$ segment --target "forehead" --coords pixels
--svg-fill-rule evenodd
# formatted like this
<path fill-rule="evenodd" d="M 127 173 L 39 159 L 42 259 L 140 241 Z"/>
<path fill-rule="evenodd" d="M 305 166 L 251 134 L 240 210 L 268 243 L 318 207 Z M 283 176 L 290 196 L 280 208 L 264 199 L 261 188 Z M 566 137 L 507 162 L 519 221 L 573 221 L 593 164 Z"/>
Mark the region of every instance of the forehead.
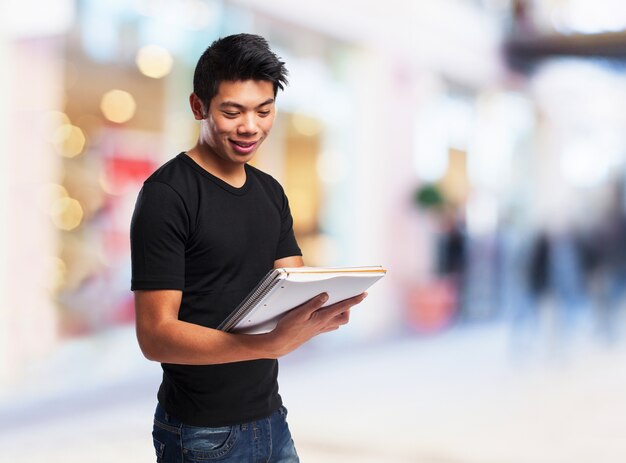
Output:
<path fill-rule="evenodd" d="M 213 101 L 218 104 L 226 101 L 236 103 L 240 105 L 254 107 L 268 100 L 274 98 L 274 88 L 272 82 L 263 80 L 247 80 L 243 81 L 222 81 L 219 85 L 217 94 L 214 96 Z"/>

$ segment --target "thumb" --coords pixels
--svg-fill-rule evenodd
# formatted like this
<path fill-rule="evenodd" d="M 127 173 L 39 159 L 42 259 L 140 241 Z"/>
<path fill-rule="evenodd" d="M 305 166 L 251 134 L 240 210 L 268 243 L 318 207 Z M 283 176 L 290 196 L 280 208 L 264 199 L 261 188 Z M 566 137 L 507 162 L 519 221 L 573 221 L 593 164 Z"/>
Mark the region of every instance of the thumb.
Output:
<path fill-rule="evenodd" d="M 326 302 L 328 301 L 329 297 L 327 293 L 321 293 L 298 307 L 301 308 L 303 312 L 309 315 L 313 314 L 316 311 Z"/>

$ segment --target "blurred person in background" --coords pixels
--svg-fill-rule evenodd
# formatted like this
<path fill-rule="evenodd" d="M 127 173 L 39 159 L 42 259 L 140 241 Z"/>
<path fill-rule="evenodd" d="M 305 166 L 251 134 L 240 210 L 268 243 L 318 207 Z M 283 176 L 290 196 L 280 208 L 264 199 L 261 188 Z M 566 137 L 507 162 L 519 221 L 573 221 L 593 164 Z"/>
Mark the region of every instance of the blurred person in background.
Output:
<path fill-rule="evenodd" d="M 623 326 L 623 315 L 625 307 L 626 287 L 626 208 L 624 204 L 624 182 L 620 181 L 611 186 L 607 205 L 599 222 L 593 226 L 591 233 L 580 240 L 584 256 L 585 269 L 596 314 L 596 329 L 601 338 L 609 344 L 613 344 L 619 340 Z"/>
<path fill-rule="evenodd" d="M 519 328 L 530 328 L 534 336 L 543 333 L 543 341 L 549 349 L 547 353 L 560 355 L 562 350 L 571 339 L 589 301 L 585 289 L 585 257 L 578 234 L 571 224 L 561 229 L 542 228 L 532 240 L 528 254 L 526 285 L 528 290 L 527 302 L 520 305 L 516 320 Z"/>
<path fill-rule="evenodd" d="M 139 344 L 146 358 L 162 363 L 163 373 L 154 420 L 153 439 L 158 462 L 176 462 L 218 458 L 222 461 L 299 462 L 286 420 L 286 410 L 277 389 L 278 359 L 320 333 L 334 330 L 349 321 L 349 308 L 363 300 L 363 295 L 320 309 L 328 297 L 324 293 L 288 313 L 272 332 L 259 335 L 231 334 L 216 329 L 271 268 L 304 266 L 294 234 L 289 204 L 282 187 L 274 178 L 247 164 L 270 132 L 276 114 L 275 103 L 278 89 L 287 84 L 285 64 L 271 51 L 267 42 L 260 35 L 240 34 L 218 39 L 201 55 L 196 67 L 190 104 L 195 119 L 201 122 L 197 145 L 164 164 L 146 180 L 137 200 L 131 226 L 132 289 L 135 293 L 136 327 Z"/>
<path fill-rule="evenodd" d="M 466 229 L 464 219 L 457 211 L 444 213 L 441 222 L 442 229 L 438 248 L 439 258 L 439 274 L 449 282 L 454 293 L 454 298 L 456 301 L 455 315 L 457 319 L 461 319 L 466 315 L 463 309 L 464 295 L 466 283 L 467 249 Z"/>

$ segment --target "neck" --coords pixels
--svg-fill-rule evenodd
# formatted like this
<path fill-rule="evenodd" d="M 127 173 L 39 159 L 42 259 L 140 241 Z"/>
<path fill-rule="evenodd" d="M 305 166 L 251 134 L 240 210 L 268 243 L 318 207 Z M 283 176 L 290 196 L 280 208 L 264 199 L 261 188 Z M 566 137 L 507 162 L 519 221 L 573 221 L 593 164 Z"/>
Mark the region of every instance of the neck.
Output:
<path fill-rule="evenodd" d="M 199 141 L 192 149 L 187 151 L 187 155 L 192 158 L 195 162 L 208 172 L 224 181 L 234 187 L 242 187 L 246 180 L 245 164 L 237 164 L 225 161 L 214 153 L 212 149 L 206 144 Z"/>

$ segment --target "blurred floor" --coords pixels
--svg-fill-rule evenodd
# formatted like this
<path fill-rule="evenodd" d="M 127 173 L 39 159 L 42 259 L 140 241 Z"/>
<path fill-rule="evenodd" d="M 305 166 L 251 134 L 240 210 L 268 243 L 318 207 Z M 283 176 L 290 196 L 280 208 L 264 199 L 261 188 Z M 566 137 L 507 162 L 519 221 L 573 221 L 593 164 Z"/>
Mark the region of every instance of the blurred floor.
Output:
<path fill-rule="evenodd" d="M 626 349 L 621 346 L 605 347 L 590 339 L 570 339 L 567 346 L 556 351 L 540 338 L 521 353 L 512 349 L 510 332 L 503 324 L 459 329 L 428 339 L 404 339 L 368 347 L 321 351 L 313 346 L 287 357 L 281 364 L 280 389 L 289 411 L 290 425 L 303 462 L 535 463 L 626 462 Z M 155 393 L 160 377 L 159 366 L 143 360 L 136 346 L 133 329 L 122 329 L 95 341 L 83 341 L 65 346 L 51 360 L 45 373 L 33 373 L 29 386 L 3 395 L 0 401 L 0 462 L 14 463 L 57 462 L 61 463 L 88 462 L 142 463 L 154 461 L 150 435 Z M 87 366 L 79 360 L 87 358 L 96 359 Z"/>

